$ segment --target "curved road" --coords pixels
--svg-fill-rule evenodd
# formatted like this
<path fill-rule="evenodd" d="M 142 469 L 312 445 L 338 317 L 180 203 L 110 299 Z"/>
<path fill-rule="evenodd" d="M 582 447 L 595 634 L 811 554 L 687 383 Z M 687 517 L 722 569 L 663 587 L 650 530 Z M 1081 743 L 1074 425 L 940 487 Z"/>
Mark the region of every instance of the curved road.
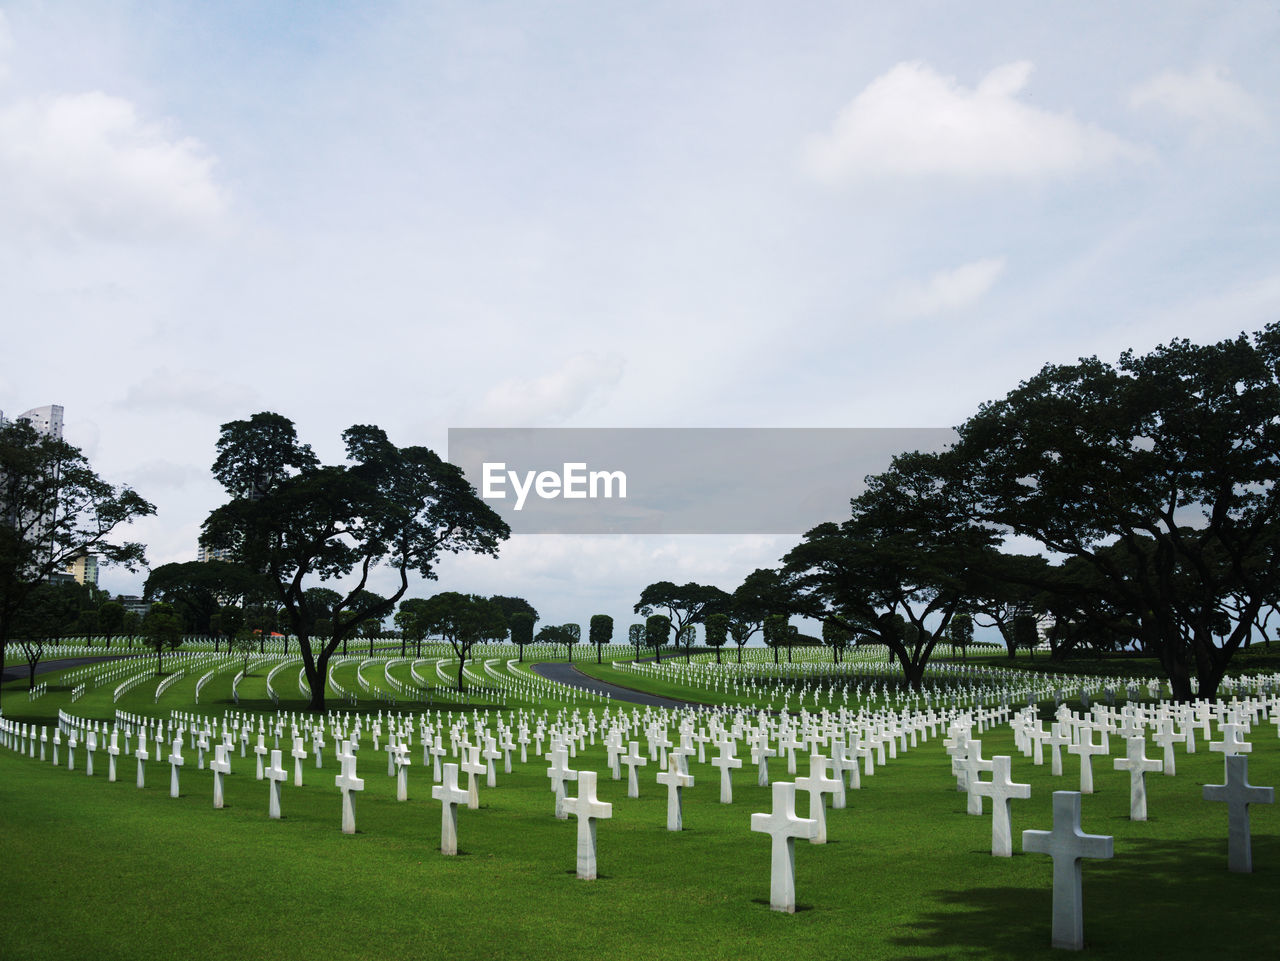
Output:
<path fill-rule="evenodd" d="M 38 664 L 35 672 L 37 676 L 52 672 L 100 662 L 146 656 L 144 651 L 131 654 L 120 654 L 76 657 L 72 658 L 52 658 L 43 660 Z M 0 678 L 4 682 L 27 678 L 31 675 L 25 663 L 10 665 L 4 668 Z"/>
<path fill-rule="evenodd" d="M 667 698 L 649 694 L 601 681 L 586 675 L 569 662 L 543 662 L 530 665 L 533 671 L 546 679 L 599 694 L 608 694 L 612 700 L 649 706 L 669 708 L 703 708 L 707 706 L 698 703 Z"/>

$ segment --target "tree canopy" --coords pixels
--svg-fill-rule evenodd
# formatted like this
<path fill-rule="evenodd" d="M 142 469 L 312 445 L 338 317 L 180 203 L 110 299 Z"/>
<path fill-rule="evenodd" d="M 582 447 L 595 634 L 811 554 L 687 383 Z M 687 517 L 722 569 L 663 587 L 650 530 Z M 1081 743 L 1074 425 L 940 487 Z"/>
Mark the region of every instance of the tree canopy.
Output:
<path fill-rule="evenodd" d="M 156 513 L 152 505 L 127 486 L 116 487 L 100 479 L 79 449 L 59 439 L 39 433 L 24 419 L 0 425 L 0 661 L 6 649 L 17 617 L 37 587 L 81 554 L 94 553 L 102 563 L 120 563 L 132 571 L 145 560 L 142 544 L 115 539 L 115 530 L 137 518 Z"/>
<path fill-rule="evenodd" d="M 496 555 L 510 528 L 477 495 L 457 468 L 424 447 L 396 447 L 377 426 L 356 425 L 343 432 L 348 464 L 322 466 L 309 447 L 298 441 L 293 423 L 279 414 L 264 413 L 222 425 L 213 472 L 231 499 L 206 518 L 201 541 L 209 547 L 229 549 L 234 560 L 264 574 L 300 646 L 314 710 L 323 710 L 327 664 L 334 652 L 368 620 L 383 620 L 407 591 L 411 574 L 434 580 L 441 554 L 467 552 Z M 306 591 L 316 581 L 347 581 L 331 611 L 332 635 L 321 640 L 311 636 L 318 616 Z M 376 605 L 360 606 L 372 570 L 381 564 L 395 573 L 392 593 Z"/>

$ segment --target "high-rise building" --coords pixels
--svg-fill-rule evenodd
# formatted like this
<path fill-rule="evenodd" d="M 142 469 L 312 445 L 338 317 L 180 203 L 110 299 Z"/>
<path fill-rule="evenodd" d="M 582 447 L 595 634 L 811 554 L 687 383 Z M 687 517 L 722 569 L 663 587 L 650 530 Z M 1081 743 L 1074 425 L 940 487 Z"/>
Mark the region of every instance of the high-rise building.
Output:
<path fill-rule="evenodd" d="M 14 421 L 26 420 L 37 432 L 58 440 L 63 440 L 64 409 L 62 405 L 51 404 L 29 410 L 13 418 Z M 92 577 L 91 583 L 97 584 L 97 558 L 90 554 L 70 564 L 65 572 L 51 572 L 50 581 L 54 583 L 61 581 L 74 579 L 82 583 L 86 582 L 83 578 Z M 41 515 L 33 518 L 37 524 L 47 524 L 52 529 L 52 516 L 47 521 Z M 0 426 L 10 422 L 0 410 Z M 49 548 L 49 560 L 52 560 L 53 547 L 51 530 Z M 76 563 L 80 563 L 80 574 L 73 573 L 72 568 Z M 10 523 L 17 525 L 17 518 L 10 515 Z"/>
<path fill-rule="evenodd" d="M 198 545 L 197 554 L 197 562 L 220 561 L 226 561 L 230 560 L 230 550 L 226 548 L 209 548 L 203 545 Z"/>
<path fill-rule="evenodd" d="M 16 416 L 13 420 L 26 420 L 40 433 L 59 439 L 63 439 L 64 408 L 60 405 L 46 405 L 42 407 L 34 408 Z M 0 426 L 9 421 L 0 410 Z"/>
<path fill-rule="evenodd" d="M 96 554 L 83 554 L 72 560 L 66 568 L 66 572 L 74 577 L 77 583 L 84 584 L 89 584 L 96 587 L 98 583 L 98 559 Z"/>

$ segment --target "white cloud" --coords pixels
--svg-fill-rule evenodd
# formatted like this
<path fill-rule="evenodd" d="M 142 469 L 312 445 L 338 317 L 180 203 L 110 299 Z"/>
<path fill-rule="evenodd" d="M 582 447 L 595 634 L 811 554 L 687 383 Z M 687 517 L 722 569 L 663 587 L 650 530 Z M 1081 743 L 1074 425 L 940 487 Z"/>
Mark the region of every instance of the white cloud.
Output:
<path fill-rule="evenodd" d="M 195 139 L 174 137 L 160 124 L 142 118 L 133 103 L 98 91 L 0 103 L 0 215 L 12 224 L 56 234 L 117 239 L 145 239 L 170 236 L 174 231 L 206 230 L 220 222 L 226 213 L 225 193 L 213 180 L 214 157 Z"/>
<path fill-rule="evenodd" d="M 1003 257 L 981 259 L 952 269 L 936 272 L 924 283 L 903 291 L 894 299 L 892 306 L 897 313 L 910 317 L 925 316 L 962 308 L 976 302 L 992 288 L 1004 270 L 1006 262 Z"/>
<path fill-rule="evenodd" d="M 920 62 L 902 62 L 875 80 L 838 114 L 829 133 L 811 139 L 804 154 L 804 166 L 812 176 L 827 182 L 841 182 L 867 176 L 904 175 L 950 175 L 967 177 L 1063 175 L 1142 156 L 1143 151 L 1097 126 L 1025 104 L 1017 99 L 1030 77 L 1032 65 L 1024 60 L 995 68 L 971 91 Z"/>
<path fill-rule="evenodd" d="M 1134 88 L 1129 97 L 1130 105 L 1136 109 L 1155 107 L 1191 125 L 1202 135 L 1226 126 L 1241 126 L 1261 130 L 1267 126 L 1267 116 L 1258 101 L 1237 84 L 1227 78 L 1223 69 L 1204 66 L 1191 73 L 1162 72 Z"/>
<path fill-rule="evenodd" d="M 547 426 L 562 423 L 583 409 L 603 401 L 623 375 L 624 363 L 619 356 L 581 353 L 570 357 L 557 369 L 541 376 L 529 379 L 510 379 L 494 386 L 485 395 L 478 408 L 464 413 L 465 419 L 476 426 Z"/>

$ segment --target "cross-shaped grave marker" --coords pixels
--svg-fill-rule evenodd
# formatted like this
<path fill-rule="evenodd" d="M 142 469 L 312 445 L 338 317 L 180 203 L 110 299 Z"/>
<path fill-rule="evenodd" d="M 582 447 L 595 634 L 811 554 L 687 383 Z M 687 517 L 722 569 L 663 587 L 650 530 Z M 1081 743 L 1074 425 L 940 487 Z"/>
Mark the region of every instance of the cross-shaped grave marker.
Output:
<path fill-rule="evenodd" d="M 627 797 L 632 798 L 639 798 L 639 784 L 636 767 L 647 765 L 648 761 L 639 751 L 639 743 L 635 741 L 629 741 L 629 752 L 620 758 L 622 764 L 627 767 L 628 775 L 628 786 Z"/>
<path fill-rule="evenodd" d="M 1233 722 L 1221 724 L 1221 731 L 1225 740 L 1221 742 L 1210 742 L 1208 746 L 1211 752 L 1220 752 L 1229 757 L 1250 753 L 1253 746 L 1243 739 L 1244 726 Z"/>
<path fill-rule="evenodd" d="M 1130 820 L 1135 821 L 1147 821 L 1147 800 L 1145 782 L 1145 774 L 1149 771 L 1157 772 L 1163 769 L 1163 761 L 1155 759 L 1146 759 L 1145 754 L 1146 740 L 1142 735 L 1126 739 L 1126 758 L 1115 758 L 1113 762 L 1114 769 L 1128 771 L 1130 775 Z"/>
<path fill-rule="evenodd" d="M 566 747 L 558 746 L 552 752 L 552 761 L 548 773 L 554 798 L 555 816 L 559 819 L 567 819 L 568 815 L 563 809 L 562 804 L 565 797 L 565 781 L 576 781 L 579 772 L 571 769 L 567 766 L 568 754 Z"/>
<path fill-rule="evenodd" d="M 772 785 L 773 810 L 768 813 L 753 813 L 751 817 L 751 831 L 770 834 L 772 840 L 771 858 L 770 905 L 772 910 L 792 913 L 796 910 L 794 844 L 796 838 L 812 839 L 816 835 L 817 823 L 811 819 L 797 817 L 795 813 L 795 783 L 777 782 Z"/>
<path fill-rule="evenodd" d="M 1228 865 L 1231 872 L 1252 873 L 1251 833 L 1248 808 L 1250 804 L 1265 803 L 1274 803 L 1274 788 L 1256 786 L 1248 784 L 1248 758 L 1242 754 L 1225 756 L 1225 785 L 1204 785 L 1203 798 L 1208 801 L 1225 802 L 1228 806 L 1229 839 L 1228 844 Z"/>
<path fill-rule="evenodd" d="M 408 746 L 402 742 L 396 742 L 396 749 L 394 757 L 397 770 L 397 801 L 408 801 L 407 782 L 407 773 L 411 763 Z"/>
<path fill-rule="evenodd" d="M 736 741 L 727 738 L 717 744 L 719 751 L 718 756 L 712 759 L 711 764 L 720 769 L 720 804 L 731 804 L 733 799 L 731 771 L 742 767 L 744 761 L 734 756 Z"/>
<path fill-rule="evenodd" d="M 612 818 L 612 804 L 598 800 L 596 796 L 597 776 L 596 771 L 582 770 L 577 775 L 578 797 L 565 797 L 561 805 L 567 814 L 574 814 L 578 819 L 577 842 L 577 878 L 593 880 L 597 878 L 597 839 L 596 820 Z"/>
<path fill-rule="evenodd" d="M 108 782 L 115 782 L 117 778 L 117 758 L 120 753 L 118 741 L 119 730 L 113 728 L 109 744 L 107 748 L 108 758 Z"/>
<path fill-rule="evenodd" d="M 836 793 L 837 779 L 828 776 L 827 769 L 829 762 L 823 755 L 814 753 L 810 757 L 810 767 L 808 775 L 796 778 L 795 783 L 796 790 L 806 791 L 809 795 L 809 818 L 815 821 L 817 828 L 814 836 L 810 838 L 812 844 L 825 844 L 827 840 L 825 810 L 823 793 Z"/>
<path fill-rule="evenodd" d="M 185 763 L 182 754 L 183 741 L 181 735 L 175 737 L 172 743 L 171 753 L 167 759 L 171 767 L 171 774 L 170 797 L 179 798 L 179 769 Z"/>
<path fill-rule="evenodd" d="M 1080 776 L 1080 794 L 1093 794 L 1093 787 L 1092 756 L 1109 754 L 1109 746 L 1106 742 L 1104 731 L 1102 743 L 1094 743 L 1093 738 L 1094 728 L 1087 723 L 1079 727 L 1079 742 L 1068 747 L 1068 752 L 1079 756 L 1081 765 Z"/>
<path fill-rule="evenodd" d="M 667 826 L 668 831 L 678 832 L 682 830 L 682 788 L 694 786 L 694 777 L 681 771 L 678 756 L 674 753 L 669 756 L 668 769 L 656 775 L 658 783 L 666 785 L 668 789 Z"/>
<path fill-rule="evenodd" d="M 213 774 L 213 807 L 221 810 L 224 806 L 224 789 L 223 778 L 230 773 L 230 761 L 228 755 L 228 746 L 224 743 L 220 743 L 215 746 L 215 757 L 209 766 Z"/>
<path fill-rule="evenodd" d="M 341 773 L 335 777 L 335 786 L 339 788 L 342 794 L 342 833 L 355 834 L 354 793 L 364 789 L 364 780 L 356 776 L 356 756 L 348 750 L 349 742 L 343 742 L 339 759 L 341 766 Z"/>
<path fill-rule="evenodd" d="M 307 757 L 308 753 L 306 749 L 304 740 L 302 736 L 296 735 L 293 738 L 293 745 L 290 753 L 294 761 L 294 787 L 303 787 L 303 763 Z"/>
<path fill-rule="evenodd" d="M 281 815 L 280 801 L 281 797 L 281 785 L 288 777 L 288 773 L 282 763 L 282 752 L 278 749 L 272 749 L 270 757 L 270 766 L 265 771 L 265 776 L 269 781 L 269 818 L 280 819 Z"/>
<path fill-rule="evenodd" d="M 1186 735 L 1174 732 L 1173 718 L 1165 717 L 1159 722 L 1157 732 L 1151 739 L 1164 750 L 1163 767 L 1163 773 L 1167 776 L 1176 776 L 1176 757 L 1174 747 L 1175 743 L 1186 743 Z"/>
<path fill-rule="evenodd" d="M 990 797 L 992 802 L 992 837 L 991 854 L 997 857 L 1012 857 L 1012 841 L 1010 811 L 1011 799 L 1029 799 L 1031 789 L 1029 784 L 1014 783 L 1011 779 L 1011 756 L 994 756 L 992 760 L 992 781 L 970 782 L 970 793 Z"/>
<path fill-rule="evenodd" d="M 147 738 L 144 736 L 139 738 L 139 742 L 135 755 L 137 762 L 136 786 L 140 789 L 145 787 L 145 763 L 149 758 L 149 754 L 147 748 Z M 56 744 L 56 731 L 55 733 L 55 746 Z"/>
<path fill-rule="evenodd" d="M 432 799 L 442 802 L 441 851 L 443 855 L 457 855 L 457 809 L 459 804 L 467 802 L 469 795 L 468 791 L 459 787 L 457 781 L 459 771 L 456 763 L 449 762 L 442 765 L 442 783 L 432 786 Z"/>
<path fill-rule="evenodd" d="M 1049 854 L 1053 860 L 1053 913 L 1051 943 L 1053 947 L 1081 951 L 1084 947 L 1083 930 L 1082 874 L 1081 860 L 1086 857 L 1108 859 L 1113 857 L 1113 837 L 1083 834 L 1080 826 L 1081 792 L 1059 791 L 1053 794 L 1054 825 L 1052 831 L 1024 830 L 1022 843 L 1024 852 Z"/>

